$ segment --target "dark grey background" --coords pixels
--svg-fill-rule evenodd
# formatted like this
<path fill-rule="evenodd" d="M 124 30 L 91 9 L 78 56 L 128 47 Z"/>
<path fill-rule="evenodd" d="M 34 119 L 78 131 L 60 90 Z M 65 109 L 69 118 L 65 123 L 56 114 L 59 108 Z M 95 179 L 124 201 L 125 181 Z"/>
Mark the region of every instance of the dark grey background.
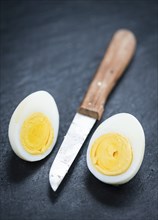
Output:
<path fill-rule="evenodd" d="M 157 129 L 157 69 L 156 65 L 157 49 L 157 6 L 156 1 L 143 1 L 139 0 L 133 1 L 71 1 L 16 1 L 1 1 L 1 86 L 0 90 L 1 96 L 1 131 L 0 150 L 1 160 L 0 164 L 1 174 L 0 180 L 1 194 L 1 208 L 0 213 L 1 219 L 64 220 L 121 220 L 134 219 L 155 220 L 158 215 L 157 203 L 158 195 L 158 152 Z M 130 66 L 111 95 L 106 105 L 102 121 L 114 114 L 121 112 L 128 112 L 136 116 L 141 122 L 146 134 L 146 148 L 144 160 L 141 169 L 134 179 L 127 184 L 117 187 L 110 186 L 100 182 L 91 175 L 86 166 L 86 152 L 91 133 L 81 150 L 64 182 L 56 193 L 51 190 L 48 180 L 48 175 L 51 164 L 59 148 L 65 134 L 101 59 L 113 33 L 120 28 L 128 28 L 134 32 L 138 41 L 136 55 Z M 46 90 L 54 96 L 60 112 L 60 129 L 57 143 L 51 155 L 42 161 L 34 163 L 25 162 L 16 156 L 9 145 L 7 133 L 9 120 L 15 108 L 24 97 L 37 90 Z"/>

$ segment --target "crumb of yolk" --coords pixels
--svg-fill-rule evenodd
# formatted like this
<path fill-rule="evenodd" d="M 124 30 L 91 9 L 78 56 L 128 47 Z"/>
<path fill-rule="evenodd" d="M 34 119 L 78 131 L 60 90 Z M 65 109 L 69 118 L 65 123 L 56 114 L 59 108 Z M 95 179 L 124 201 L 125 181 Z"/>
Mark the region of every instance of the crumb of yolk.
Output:
<path fill-rule="evenodd" d="M 43 113 L 37 112 L 35 113 L 34 113 L 25 120 L 21 128 L 20 135 L 20 140 L 23 147 L 28 153 L 35 155 L 42 154 L 46 152 L 46 151 L 51 145 L 53 141 L 54 137 L 54 131 L 50 122 L 48 118 Z"/>
<path fill-rule="evenodd" d="M 117 133 L 108 133 L 104 135 L 103 135 L 96 139 L 92 145 L 91 151 L 90 152 L 90 156 L 93 166 L 101 173 L 105 175 L 112 176 L 118 175 L 123 173 L 128 170 L 132 162 L 133 157 L 132 148 L 127 138 Z"/>

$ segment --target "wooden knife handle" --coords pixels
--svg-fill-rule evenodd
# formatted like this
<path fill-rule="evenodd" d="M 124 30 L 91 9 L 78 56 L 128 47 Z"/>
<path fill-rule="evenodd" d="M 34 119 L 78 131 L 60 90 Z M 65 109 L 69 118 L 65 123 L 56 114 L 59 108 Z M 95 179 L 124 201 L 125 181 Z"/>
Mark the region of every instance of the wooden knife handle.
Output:
<path fill-rule="evenodd" d="M 79 113 L 95 118 L 99 120 L 103 114 L 104 108 L 105 103 L 108 97 L 108 96 L 118 80 L 122 75 L 125 69 L 131 60 L 135 51 L 136 45 L 136 39 L 133 33 L 128 30 L 127 30 L 121 29 L 123 30 L 118 30 L 114 35 L 105 55 L 104 56 L 102 61 L 90 85 L 78 111 Z"/>

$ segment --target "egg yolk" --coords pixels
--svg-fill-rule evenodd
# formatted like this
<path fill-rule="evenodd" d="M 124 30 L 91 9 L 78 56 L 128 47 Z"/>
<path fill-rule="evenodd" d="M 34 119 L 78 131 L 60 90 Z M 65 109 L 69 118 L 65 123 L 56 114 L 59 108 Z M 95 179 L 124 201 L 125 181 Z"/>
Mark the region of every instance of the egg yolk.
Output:
<path fill-rule="evenodd" d="M 96 140 L 93 144 L 90 152 L 90 156 L 92 163 L 97 170 L 101 173 L 109 176 L 113 176 L 121 174 L 128 170 L 131 164 L 133 157 L 132 148 L 127 138 L 117 133 L 109 133 L 104 135 L 103 135 L 96 139 Z"/>
<path fill-rule="evenodd" d="M 46 151 L 51 145 L 53 141 L 54 137 L 54 131 L 50 122 L 48 118 L 43 113 L 37 112 L 35 113 L 34 113 L 25 120 L 21 128 L 20 135 L 20 140 L 22 145 L 27 152 L 34 155 L 42 154 L 46 152 Z"/>

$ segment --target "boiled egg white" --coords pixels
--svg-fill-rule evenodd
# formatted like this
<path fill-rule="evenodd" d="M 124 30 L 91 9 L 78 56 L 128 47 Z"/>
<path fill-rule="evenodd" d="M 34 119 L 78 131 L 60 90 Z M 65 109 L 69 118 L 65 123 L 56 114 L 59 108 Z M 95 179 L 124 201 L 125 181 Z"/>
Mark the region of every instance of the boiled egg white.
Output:
<path fill-rule="evenodd" d="M 136 174 L 140 168 L 143 160 L 145 148 L 145 137 L 143 129 L 141 125 L 137 119 L 133 115 L 126 113 L 119 113 L 109 118 L 100 124 L 94 133 L 90 141 L 87 152 L 87 164 L 90 171 L 96 178 L 103 182 L 108 184 L 117 185 L 125 183 L 132 179 Z"/>
<path fill-rule="evenodd" d="M 56 142 L 58 134 L 59 126 L 59 114 L 58 109 L 56 103 L 54 99 L 48 92 L 44 91 L 38 91 L 31 94 L 21 101 L 15 110 L 10 120 L 9 126 L 8 133 L 10 144 L 12 148 L 16 155 L 23 159 L 27 161 L 37 161 L 42 159 L 46 157 L 52 150 Z"/>

